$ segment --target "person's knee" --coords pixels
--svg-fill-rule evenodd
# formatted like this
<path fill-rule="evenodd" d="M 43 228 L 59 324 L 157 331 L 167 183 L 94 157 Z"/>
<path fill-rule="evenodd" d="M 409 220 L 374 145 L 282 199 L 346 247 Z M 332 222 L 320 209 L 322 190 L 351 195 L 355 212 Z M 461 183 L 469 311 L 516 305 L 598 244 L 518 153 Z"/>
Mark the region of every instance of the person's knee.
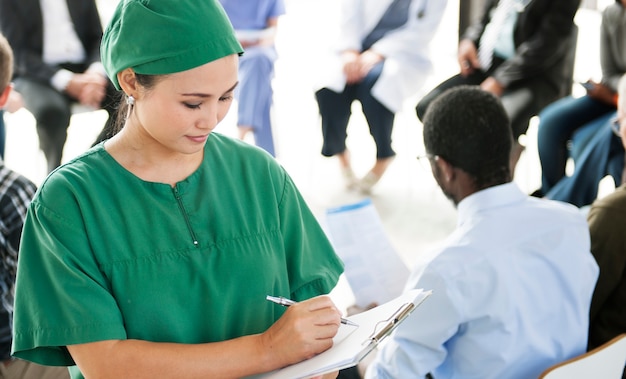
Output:
<path fill-rule="evenodd" d="M 315 92 L 315 98 L 317 102 L 320 109 L 320 113 L 328 111 L 336 112 L 339 104 L 344 104 L 343 98 L 341 94 L 335 92 L 327 88 L 323 88 Z"/>
<path fill-rule="evenodd" d="M 440 95 L 443 91 L 438 88 L 435 88 L 430 92 L 425 95 L 418 103 L 416 107 L 416 113 L 419 120 L 423 121 L 427 110 L 431 102 Z"/>
<path fill-rule="evenodd" d="M 33 111 L 33 115 L 39 125 L 44 125 L 50 129 L 64 129 L 69 126 L 71 115 L 71 110 L 67 107 L 56 105 L 58 104 L 50 103 L 39 107 Z"/>
<path fill-rule="evenodd" d="M 418 102 L 418 103 L 415 109 L 416 111 L 417 116 L 420 121 L 423 121 L 429 102 L 425 98 Z"/>
<path fill-rule="evenodd" d="M 559 123 L 559 122 L 562 117 L 562 115 L 549 105 L 549 106 L 540 111 L 538 115 L 539 120 L 538 129 L 540 132 L 548 131 L 555 127 L 555 124 Z"/>

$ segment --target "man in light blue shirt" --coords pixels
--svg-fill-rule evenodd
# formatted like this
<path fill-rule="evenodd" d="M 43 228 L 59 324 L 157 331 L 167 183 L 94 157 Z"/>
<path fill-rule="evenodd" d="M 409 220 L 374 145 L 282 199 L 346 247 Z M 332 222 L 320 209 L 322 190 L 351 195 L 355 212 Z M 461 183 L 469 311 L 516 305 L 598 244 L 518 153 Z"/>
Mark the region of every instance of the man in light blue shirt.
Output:
<path fill-rule="evenodd" d="M 458 227 L 439 249 L 417 264 L 406 286 L 433 290 L 432 297 L 398 328 L 367 369 L 366 378 L 423 378 L 429 373 L 436 379 L 454 378 L 475 379 L 505 378 L 510 379 L 535 378 L 549 366 L 585 352 L 586 348 L 590 301 L 598 275 L 598 267 L 590 251 L 589 231 L 584 217 L 575 206 L 526 196 L 511 180 L 509 161 L 512 138 L 509 120 L 500 102 L 495 96 L 476 87 L 460 86 L 448 91 L 433 102 L 424 120 L 424 142 L 434 177 L 442 190 L 458 207 Z"/>

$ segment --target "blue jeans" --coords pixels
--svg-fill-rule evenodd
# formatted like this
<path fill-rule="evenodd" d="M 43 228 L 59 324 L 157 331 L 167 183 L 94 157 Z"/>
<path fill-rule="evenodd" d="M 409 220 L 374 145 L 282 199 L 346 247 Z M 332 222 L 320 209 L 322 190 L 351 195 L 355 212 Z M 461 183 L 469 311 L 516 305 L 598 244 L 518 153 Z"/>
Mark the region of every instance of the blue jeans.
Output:
<path fill-rule="evenodd" d="M 576 132 L 591 123 L 615 111 L 615 107 L 593 99 L 586 95 L 579 98 L 569 96 L 556 101 L 545 107 L 539 114 L 538 139 L 538 149 L 542 172 L 542 184 L 541 191 L 544 195 L 560 180 L 564 177 L 567 160 L 570 155 L 569 144 Z M 585 128 L 585 132 L 574 139 L 576 146 L 573 150 L 575 159 L 579 147 L 585 145 L 593 133 L 592 129 Z"/>
<path fill-rule="evenodd" d="M 610 121 L 612 117 L 616 116 L 616 111 L 601 117 L 589 124 L 595 129 L 591 137 L 583 147 L 579 156 L 575 162 L 575 169 L 573 175 L 564 177 L 545 194 L 546 198 L 568 202 L 579 207 L 591 204 L 597 198 L 599 181 L 607 174 L 613 177 L 616 187 L 620 185 L 622 173 L 624 166 L 624 149 L 620 138 L 613 134 Z"/>

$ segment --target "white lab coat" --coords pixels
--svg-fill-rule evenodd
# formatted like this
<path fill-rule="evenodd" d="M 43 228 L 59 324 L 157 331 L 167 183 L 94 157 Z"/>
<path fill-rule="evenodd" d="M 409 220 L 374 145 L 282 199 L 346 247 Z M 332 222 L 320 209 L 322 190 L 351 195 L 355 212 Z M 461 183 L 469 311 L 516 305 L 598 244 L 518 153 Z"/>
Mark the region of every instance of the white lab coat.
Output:
<path fill-rule="evenodd" d="M 419 90 L 432 70 L 432 64 L 430 58 L 430 43 L 439 25 L 447 4 L 447 0 L 411 0 L 407 24 L 388 33 L 370 48 L 385 57 L 385 64 L 379 79 L 372 89 L 373 96 L 394 113 L 401 110 L 403 102 Z M 316 89 L 328 88 L 336 92 L 342 92 L 347 81 L 343 73 L 340 52 L 349 49 L 360 50 L 362 41 L 376 25 L 393 0 L 341 0 L 340 15 L 340 34 L 335 38 L 332 53 L 322 59 L 318 72 L 318 79 L 315 85 Z"/>

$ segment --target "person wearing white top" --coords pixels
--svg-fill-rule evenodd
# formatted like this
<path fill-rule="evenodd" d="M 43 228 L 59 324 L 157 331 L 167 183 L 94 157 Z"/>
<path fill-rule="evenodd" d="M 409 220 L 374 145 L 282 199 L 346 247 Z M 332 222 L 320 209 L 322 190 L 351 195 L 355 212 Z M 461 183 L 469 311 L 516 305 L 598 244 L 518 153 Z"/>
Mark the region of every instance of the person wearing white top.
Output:
<path fill-rule="evenodd" d="M 584 215 L 574 206 L 556 201 L 533 198 L 523 193 L 511 180 L 509 156 L 513 141 L 507 115 L 498 98 L 476 86 L 460 86 L 449 90 L 433 101 L 424 120 L 424 143 L 433 174 L 442 191 L 458 208 L 457 228 L 438 249 L 424 256 L 412 271 L 406 287 L 433 290 L 433 295 L 397 328 L 367 368 L 366 378 L 423 378 L 430 374 L 437 379 L 455 378 L 474 379 L 506 378 L 510 379 L 535 378 L 548 367 L 586 351 L 590 304 L 599 271 L 590 249 L 589 232 Z"/>
<path fill-rule="evenodd" d="M 440 23 L 447 4 L 447 0 L 341 0 L 340 5 L 340 31 L 329 54 L 324 56 L 315 72 L 314 89 L 321 117 L 323 141 L 321 154 L 328 157 L 334 156 L 338 158 L 348 188 L 368 193 L 385 172 L 395 155 L 391 139 L 395 114 L 402 109 L 403 102 L 418 92 L 432 70 L 430 43 Z M 346 145 L 346 131 L 351 113 L 351 106 L 354 101 L 359 101 L 376 146 L 376 160 L 374 166 L 361 180 L 357 180 L 351 168 L 350 155 Z"/>
<path fill-rule="evenodd" d="M 40 149 L 44 152 L 49 172 L 61 164 L 63 149 L 67 136 L 67 131 L 72 113 L 71 104 L 78 103 L 93 109 L 105 109 L 109 115 L 107 123 L 97 141 L 104 139 L 110 133 L 119 96 L 108 79 L 100 62 L 100 44 L 102 33 L 101 22 L 95 0 L 1 0 L 0 5 L 0 29 L 7 39 L 15 52 L 15 64 L 14 81 L 16 90 L 22 95 L 25 107 L 31 112 L 36 120 Z"/>

